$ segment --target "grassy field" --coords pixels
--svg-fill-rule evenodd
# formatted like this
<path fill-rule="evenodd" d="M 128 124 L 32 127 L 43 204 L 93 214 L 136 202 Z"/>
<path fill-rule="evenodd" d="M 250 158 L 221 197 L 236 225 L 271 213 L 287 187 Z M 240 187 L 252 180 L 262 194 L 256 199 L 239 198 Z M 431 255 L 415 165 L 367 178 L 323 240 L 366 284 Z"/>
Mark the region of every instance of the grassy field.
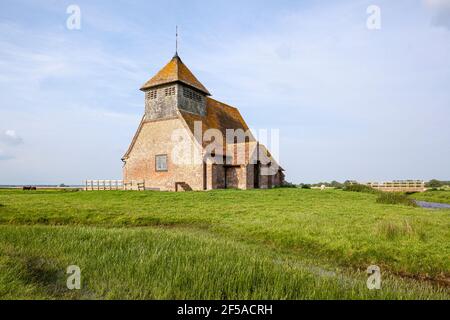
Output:
<path fill-rule="evenodd" d="M 443 203 L 450 204 L 450 191 L 445 190 L 447 191 L 428 191 L 420 193 L 415 193 L 409 196 L 412 198 L 416 200 L 426 201 L 430 202 Z"/>
<path fill-rule="evenodd" d="M 429 210 L 399 205 L 378 204 L 376 195 L 336 190 L 273 189 L 245 191 L 232 190 L 182 193 L 147 192 L 83 192 L 0 190 L 0 298 L 51 298 L 198 299 L 427 299 L 431 298 L 450 299 L 450 210 Z M 83 286 L 81 291 L 68 291 L 65 286 L 65 268 L 73 263 L 82 268 Z M 380 266 L 382 273 L 382 290 L 367 290 L 365 269 L 372 264 Z"/>

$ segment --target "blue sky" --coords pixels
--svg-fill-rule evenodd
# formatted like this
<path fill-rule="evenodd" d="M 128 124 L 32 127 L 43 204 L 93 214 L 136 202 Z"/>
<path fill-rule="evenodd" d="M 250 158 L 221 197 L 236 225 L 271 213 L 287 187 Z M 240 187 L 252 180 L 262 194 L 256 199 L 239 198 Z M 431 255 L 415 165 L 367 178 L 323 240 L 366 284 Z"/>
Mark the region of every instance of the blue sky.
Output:
<path fill-rule="evenodd" d="M 355 179 L 360 181 L 402 179 L 450 179 L 450 0 L 344 1 L 57 1 L 3 0 L 0 6 L 0 184 L 79 183 L 86 178 L 110 179 L 121 178 L 121 157 L 126 150 L 144 110 L 143 95 L 138 88 L 164 65 L 174 55 L 174 29 L 177 24 L 180 30 L 180 56 L 215 98 L 238 107 L 251 128 L 280 129 L 280 160 L 290 182 Z M 67 6 L 77 4 L 81 10 L 81 30 L 70 30 L 66 28 Z M 381 30 L 369 30 L 366 25 L 368 5 L 378 5 L 381 10 Z"/>

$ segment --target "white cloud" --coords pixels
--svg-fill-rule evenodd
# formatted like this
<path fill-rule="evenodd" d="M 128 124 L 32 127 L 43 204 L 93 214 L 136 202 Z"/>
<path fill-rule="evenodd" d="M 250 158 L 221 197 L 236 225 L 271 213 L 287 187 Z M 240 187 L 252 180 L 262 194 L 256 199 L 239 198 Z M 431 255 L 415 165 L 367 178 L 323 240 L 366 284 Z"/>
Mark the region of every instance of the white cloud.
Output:
<path fill-rule="evenodd" d="M 17 134 L 15 130 L 7 130 L 0 134 L 0 142 L 10 146 L 15 146 L 19 145 L 23 143 L 23 139 L 19 136 Z"/>
<path fill-rule="evenodd" d="M 26 29 L 18 25 L 5 22 L 0 24 L 0 91 L 5 99 L 13 98 L 0 106 L 0 111 L 7 103 L 16 105 L 21 103 L 27 108 L 36 108 L 43 104 L 48 108 L 60 108 L 66 106 L 68 97 L 79 99 L 76 103 L 80 104 L 84 102 L 88 103 L 98 97 L 99 92 L 113 92 L 105 95 L 104 101 L 123 99 L 125 103 L 132 100 L 130 96 L 147 76 L 143 68 L 132 59 L 115 54 L 110 52 L 88 37 L 82 38 L 72 37 L 70 31 L 59 31 L 52 34 L 41 33 Z"/>
<path fill-rule="evenodd" d="M 9 160 L 15 159 L 16 158 L 14 154 L 17 147 L 23 143 L 23 139 L 17 134 L 15 130 L 14 130 L 9 129 L 2 132 L 0 132 L 0 146 L 3 148 L 0 148 L 0 161 Z"/>

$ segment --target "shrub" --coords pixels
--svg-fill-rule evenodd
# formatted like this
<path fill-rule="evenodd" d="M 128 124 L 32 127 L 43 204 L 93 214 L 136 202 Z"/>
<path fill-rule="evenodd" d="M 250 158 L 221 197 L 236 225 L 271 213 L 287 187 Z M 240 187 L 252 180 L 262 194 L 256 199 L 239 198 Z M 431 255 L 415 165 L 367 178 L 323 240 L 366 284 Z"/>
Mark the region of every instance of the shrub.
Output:
<path fill-rule="evenodd" d="M 297 188 L 297 185 L 294 184 L 289 182 L 284 182 L 283 184 L 279 186 L 275 186 L 275 188 Z"/>
<path fill-rule="evenodd" d="M 436 179 L 433 179 L 431 180 L 425 185 L 431 188 L 439 188 L 445 185 L 444 184 L 443 182 Z"/>
<path fill-rule="evenodd" d="M 415 201 L 409 198 L 404 194 L 400 193 L 388 192 L 381 192 L 376 200 L 377 203 L 392 204 L 398 204 L 417 207 L 417 205 Z"/>
<path fill-rule="evenodd" d="M 302 184 L 299 186 L 303 189 L 311 189 L 311 185 L 307 184 Z"/>
<path fill-rule="evenodd" d="M 65 192 L 78 192 L 81 190 L 77 188 L 75 189 L 60 189 L 60 191 Z"/>
<path fill-rule="evenodd" d="M 346 184 L 343 188 L 344 191 L 360 192 L 367 193 L 378 193 L 381 192 L 369 186 L 364 185 L 360 184 Z"/>
<path fill-rule="evenodd" d="M 330 184 L 331 187 L 338 189 L 341 189 L 345 186 L 343 184 L 337 181 L 332 181 Z"/>

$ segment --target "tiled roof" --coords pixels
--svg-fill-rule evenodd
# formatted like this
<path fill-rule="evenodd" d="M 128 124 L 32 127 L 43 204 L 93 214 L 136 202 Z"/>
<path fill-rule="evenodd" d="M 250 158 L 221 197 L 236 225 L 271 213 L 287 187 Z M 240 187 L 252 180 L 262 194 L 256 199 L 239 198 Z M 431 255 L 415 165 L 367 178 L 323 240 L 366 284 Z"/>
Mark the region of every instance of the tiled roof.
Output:
<path fill-rule="evenodd" d="M 249 129 L 238 109 L 220 102 L 211 98 L 207 97 L 207 103 L 206 116 L 202 117 L 202 116 L 180 110 L 180 113 L 191 131 L 194 133 L 194 129 L 195 121 L 202 121 L 202 133 L 209 129 L 218 129 L 222 134 L 224 141 L 226 137 L 226 130 L 229 129 L 235 129 L 233 130 L 241 129 L 245 132 Z M 203 146 L 209 145 L 210 141 L 204 141 Z M 255 141 L 253 137 L 249 141 Z"/>
<path fill-rule="evenodd" d="M 249 138 L 246 142 L 242 142 L 227 144 L 225 140 L 226 138 L 226 129 L 241 129 L 246 133 L 249 129 L 238 109 L 208 97 L 207 100 L 207 113 L 205 117 L 180 110 L 180 113 L 195 138 L 202 138 L 200 137 L 195 137 L 195 122 L 198 121 L 202 123 L 202 134 L 204 134 L 207 129 L 217 129 L 222 133 L 223 141 L 222 149 L 224 155 L 229 154 L 230 150 L 234 154 L 233 150 L 240 150 L 245 152 L 244 157 L 244 161 L 248 161 L 254 152 L 260 149 L 262 153 L 259 154 L 258 158 L 264 155 L 266 158 L 266 162 L 270 161 L 278 166 L 277 162 L 265 146 L 259 143 L 251 133 Z M 206 139 L 200 143 L 204 148 L 212 142 Z M 234 149 L 239 145 L 245 145 L 244 149 Z M 280 170 L 284 170 L 281 166 Z"/>
<path fill-rule="evenodd" d="M 207 106 L 206 117 L 180 110 L 180 114 L 189 128 L 189 129 L 194 135 L 195 122 L 198 121 L 202 123 L 202 134 L 209 129 L 218 129 L 222 134 L 224 141 L 226 138 L 226 129 L 241 129 L 245 132 L 249 129 L 238 109 L 220 102 L 209 97 L 206 98 Z M 143 126 L 146 122 L 144 116 L 141 121 L 133 140 L 123 158 L 123 159 L 127 158 Z M 202 144 L 204 147 L 209 144 L 209 141 L 204 141 Z M 255 141 L 253 138 L 251 141 Z"/>
<path fill-rule="evenodd" d="M 177 82 L 181 82 L 190 86 L 208 95 L 210 95 L 209 91 L 205 88 L 186 66 L 178 55 L 175 55 L 159 72 L 142 86 L 141 90 L 145 90 L 153 87 L 168 83 Z"/>

